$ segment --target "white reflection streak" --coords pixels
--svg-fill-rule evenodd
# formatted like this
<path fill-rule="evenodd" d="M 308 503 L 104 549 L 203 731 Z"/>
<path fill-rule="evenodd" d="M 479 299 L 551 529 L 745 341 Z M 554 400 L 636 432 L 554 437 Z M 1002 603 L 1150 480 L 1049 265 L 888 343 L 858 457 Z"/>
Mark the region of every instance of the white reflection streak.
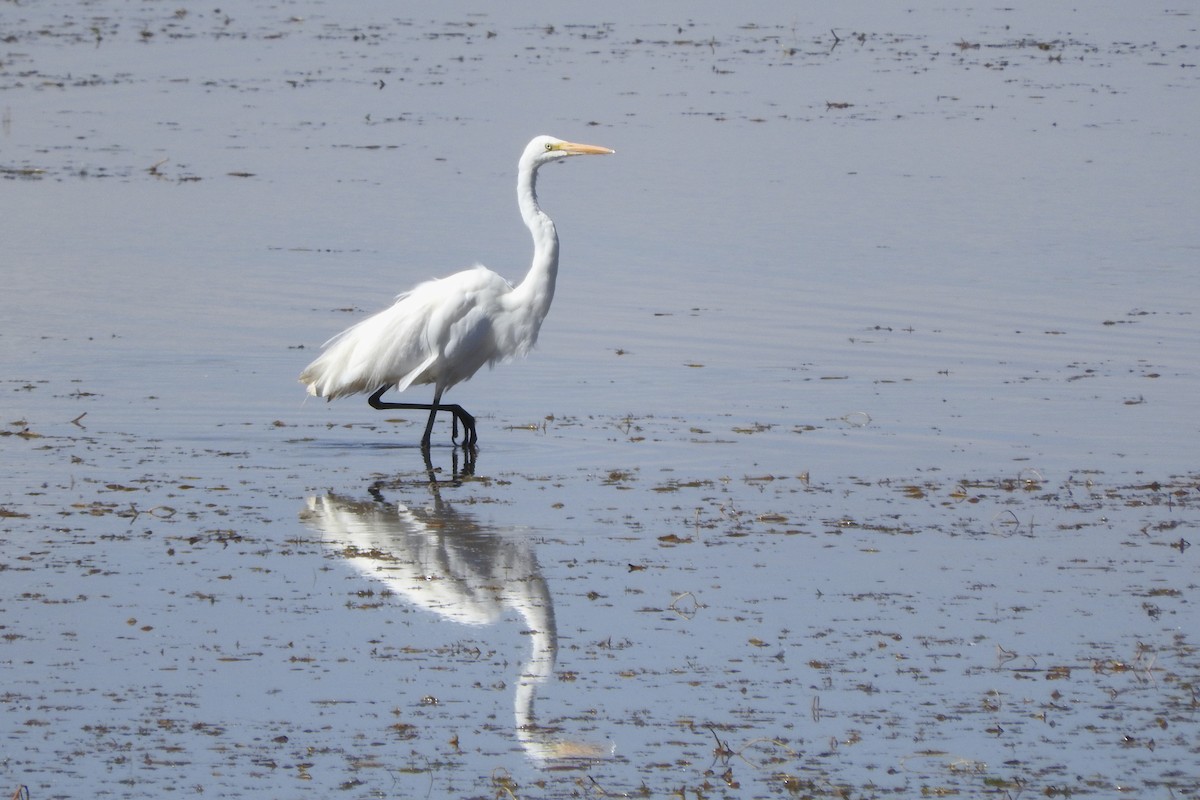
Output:
<path fill-rule="evenodd" d="M 528 754 L 539 762 L 563 759 L 602 758 L 611 755 L 611 747 L 565 740 L 536 724 L 534 709 L 537 686 L 552 677 L 558 648 L 553 601 L 528 540 L 486 532 L 468 514 L 461 514 L 440 499 L 434 487 L 433 505 L 420 509 L 384 502 L 377 489 L 372 491 L 378 500 L 360 501 L 333 494 L 309 498 L 301 518 L 362 573 L 386 584 L 389 589 L 414 605 L 430 609 L 446 619 L 469 625 L 485 625 L 502 620 L 505 608 L 514 608 L 524 619 L 531 642 L 530 658 L 523 664 L 513 700 L 517 737 Z"/>

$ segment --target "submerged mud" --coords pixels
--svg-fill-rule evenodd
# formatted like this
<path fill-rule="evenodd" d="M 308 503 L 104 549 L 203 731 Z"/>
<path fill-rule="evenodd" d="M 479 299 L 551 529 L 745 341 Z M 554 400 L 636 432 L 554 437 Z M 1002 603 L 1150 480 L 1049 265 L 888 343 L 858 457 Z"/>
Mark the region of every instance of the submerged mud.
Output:
<path fill-rule="evenodd" d="M 255 453 L 211 450 L 23 421 L 5 427 L 5 449 L 31 464 L 72 462 L 71 476 L 10 491 L 3 507 L 6 764 L 36 796 L 56 796 L 84 784 L 139 795 L 180 788 L 238 794 L 306 786 L 387 794 L 562 796 L 696 792 L 709 796 L 867 796 L 996 792 L 1109 796 L 1114 789 L 1194 795 L 1197 657 L 1190 629 L 1191 562 L 1200 475 L 1166 475 L 1133 483 L 1098 472 L 960 477 L 929 473 L 865 478 L 773 473 L 715 475 L 610 462 L 566 473 L 529 474 L 491 468 L 485 450 L 466 475 L 444 449 L 425 467 L 416 450 L 389 450 L 379 462 L 418 462 L 394 474 L 333 473 L 334 490 L 296 496 L 297 480 L 280 463 L 313 446 L 286 426 L 262 433 Z M 669 424 L 657 432 L 687 440 L 690 432 Z M 573 434 L 581 444 L 599 431 L 586 425 Z"/>

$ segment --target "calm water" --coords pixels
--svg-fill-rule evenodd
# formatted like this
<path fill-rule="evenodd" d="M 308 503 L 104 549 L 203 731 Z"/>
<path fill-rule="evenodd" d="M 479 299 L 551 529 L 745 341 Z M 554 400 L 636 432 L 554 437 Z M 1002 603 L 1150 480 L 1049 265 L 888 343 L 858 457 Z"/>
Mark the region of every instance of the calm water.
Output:
<path fill-rule="evenodd" d="M 286 794 L 309 790 L 360 797 L 793 797 L 960 795 L 1200 796 L 1194 595 L 1198 487 L 1197 152 L 1200 23 L 1190 9 L 1013 7 L 780 9 L 672 4 L 582 10 L 537 3 L 414 12 L 386 3 L 295 3 L 229 10 L 64 2 L 7 6 L 0 15 L 0 166 L 4 235 L 0 513 L 0 791 L 29 785 L 32 797 Z M 564 241 L 559 292 L 534 356 L 461 385 L 449 395 L 480 417 L 481 446 L 472 476 L 449 447 L 416 450 L 422 421 L 377 414 L 360 401 L 306 402 L 296 376 L 324 340 L 416 281 L 479 262 L 519 279 L 530 252 L 512 197 L 516 155 L 541 132 L 614 147 L 618 155 L 546 170 L 539 189 Z"/>

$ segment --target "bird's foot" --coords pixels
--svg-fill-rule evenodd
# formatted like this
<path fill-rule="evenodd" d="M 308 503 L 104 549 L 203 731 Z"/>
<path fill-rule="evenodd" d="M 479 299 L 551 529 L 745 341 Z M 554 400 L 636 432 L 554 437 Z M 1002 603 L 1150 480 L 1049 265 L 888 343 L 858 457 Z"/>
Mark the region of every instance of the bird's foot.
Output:
<path fill-rule="evenodd" d="M 459 423 L 461 422 L 463 431 L 461 444 L 462 448 L 473 447 L 477 444 L 477 436 L 474 417 L 468 413 L 460 406 L 454 405 L 445 408 L 452 413 L 452 442 L 458 445 L 459 429 Z"/>

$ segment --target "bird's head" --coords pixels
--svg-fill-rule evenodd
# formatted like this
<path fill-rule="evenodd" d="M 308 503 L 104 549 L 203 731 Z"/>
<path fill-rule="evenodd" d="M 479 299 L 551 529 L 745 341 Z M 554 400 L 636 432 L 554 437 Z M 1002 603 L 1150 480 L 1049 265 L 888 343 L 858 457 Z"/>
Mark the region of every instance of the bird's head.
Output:
<path fill-rule="evenodd" d="M 547 163 L 571 156 L 611 154 L 616 152 L 609 148 L 566 141 L 554 137 L 542 135 L 534 138 L 527 146 L 521 158 L 521 167 L 535 168 Z"/>

